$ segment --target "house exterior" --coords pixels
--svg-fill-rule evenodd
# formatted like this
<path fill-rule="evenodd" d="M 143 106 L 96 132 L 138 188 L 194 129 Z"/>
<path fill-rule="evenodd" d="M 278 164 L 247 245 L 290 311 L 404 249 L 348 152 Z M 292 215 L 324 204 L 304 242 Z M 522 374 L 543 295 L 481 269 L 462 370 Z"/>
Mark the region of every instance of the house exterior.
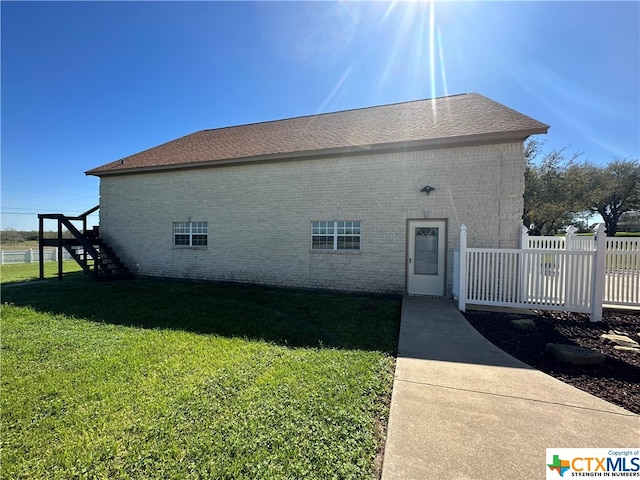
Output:
<path fill-rule="evenodd" d="M 617 226 L 617 230 L 623 232 L 640 232 L 640 211 L 629 211 L 621 214 Z"/>
<path fill-rule="evenodd" d="M 523 207 L 525 161 L 522 144 L 529 135 L 547 133 L 548 126 L 485 97 L 474 93 L 197 132 L 86 172 L 100 177 L 100 235 L 135 273 L 143 275 L 252 283 L 293 287 L 450 296 L 452 289 L 453 254 L 463 222 L 469 229 L 468 244 L 483 247 L 517 247 Z"/>

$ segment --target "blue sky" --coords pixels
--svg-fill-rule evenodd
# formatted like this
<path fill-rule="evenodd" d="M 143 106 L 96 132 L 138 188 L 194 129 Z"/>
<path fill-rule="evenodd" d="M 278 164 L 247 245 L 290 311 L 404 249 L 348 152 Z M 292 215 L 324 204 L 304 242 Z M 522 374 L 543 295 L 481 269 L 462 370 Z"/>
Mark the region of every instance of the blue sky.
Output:
<path fill-rule="evenodd" d="M 1 2 L 1 82 L 2 228 L 37 229 L 37 212 L 78 214 L 98 204 L 99 179 L 85 176 L 84 171 L 199 130 L 475 91 L 550 125 L 544 149 L 568 147 L 568 152 L 584 152 L 582 158 L 603 164 L 616 157 L 640 157 L 640 2 L 393 2 Z"/>

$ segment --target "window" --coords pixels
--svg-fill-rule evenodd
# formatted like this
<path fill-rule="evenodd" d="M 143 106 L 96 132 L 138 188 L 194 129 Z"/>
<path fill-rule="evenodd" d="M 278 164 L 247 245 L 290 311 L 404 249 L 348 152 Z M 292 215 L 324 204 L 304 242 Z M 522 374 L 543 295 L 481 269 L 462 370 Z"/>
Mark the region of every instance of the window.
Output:
<path fill-rule="evenodd" d="M 360 221 L 318 221 L 312 223 L 312 250 L 352 250 L 360 251 Z"/>
<path fill-rule="evenodd" d="M 174 246 L 197 247 L 207 246 L 208 242 L 207 228 L 207 222 L 174 222 Z"/>

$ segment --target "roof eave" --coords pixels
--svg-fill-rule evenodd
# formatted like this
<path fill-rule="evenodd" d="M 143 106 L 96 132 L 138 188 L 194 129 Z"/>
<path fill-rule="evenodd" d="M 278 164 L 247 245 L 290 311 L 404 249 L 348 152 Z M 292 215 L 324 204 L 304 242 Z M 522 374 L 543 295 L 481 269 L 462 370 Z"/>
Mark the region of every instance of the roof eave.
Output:
<path fill-rule="evenodd" d="M 499 143 L 504 142 L 523 141 L 531 135 L 546 134 L 549 127 L 541 123 L 540 126 L 527 129 L 493 133 L 412 141 L 398 142 L 370 145 L 360 145 L 305 151 L 268 154 L 255 156 L 175 164 L 135 167 L 120 167 L 109 170 L 103 170 L 99 168 L 86 171 L 85 174 L 99 177 L 154 172 L 202 168 L 254 163 L 301 160 L 339 156 L 394 152 L 395 151 L 412 151 L 424 149 L 430 149 Z"/>

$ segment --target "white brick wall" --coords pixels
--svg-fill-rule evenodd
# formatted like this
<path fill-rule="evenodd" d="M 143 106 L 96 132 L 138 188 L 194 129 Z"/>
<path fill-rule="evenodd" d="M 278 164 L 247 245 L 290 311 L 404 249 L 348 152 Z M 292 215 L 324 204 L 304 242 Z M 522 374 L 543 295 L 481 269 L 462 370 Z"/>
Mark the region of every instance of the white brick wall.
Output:
<path fill-rule="evenodd" d="M 129 175 L 106 176 L 101 179 L 100 232 L 135 273 L 146 275 L 197 278 L 302 287 L 388 292 L 405 292 L 406 219 L 439 218 L 448 219 L 448 258 L 447 294 L 451 294 L 452 272 L 452 250 L 458 246 L 460 224 L 469 226 L 469 245 L 480 247 L 516 247 L 523 206 L 524 162 L 521 143 L 511 143 L 399 153 L 268 163 Z M 361 251 L 357 253 L 327 253 L 310 250 L 310 223 L 315 220 L 360 220 L 362 229 Z M 202 250 L 173 248 L 173 221 L 208 221 L 209 234 L 208 247 Z M 430 196 L 419 191 L 426 184 L 437 188 Z"/>

